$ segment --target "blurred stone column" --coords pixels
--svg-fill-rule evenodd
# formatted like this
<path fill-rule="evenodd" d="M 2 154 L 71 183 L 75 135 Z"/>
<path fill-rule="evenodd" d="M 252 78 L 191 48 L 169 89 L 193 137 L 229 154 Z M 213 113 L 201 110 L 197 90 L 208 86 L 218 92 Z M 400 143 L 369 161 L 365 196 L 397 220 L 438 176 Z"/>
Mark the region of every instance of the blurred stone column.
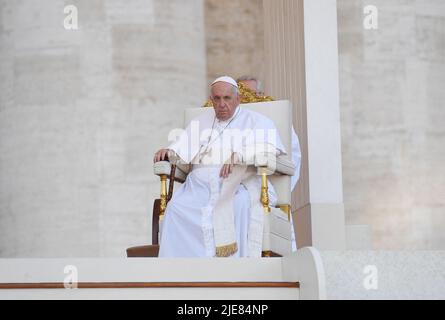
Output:
<path fill-rule="evenodd" d="M 26 1 L 0 0 L 0 257 L 63 257 L 124 256 L 126 248 L 133 245 L 149 244 L 151 240 L 151 213 L 153 200 L 159 194 L 159 181 L 152 173 L 152 156 L 157 149 L 166 145 L 168 130 L 182 126 L 184 108 L 200 105 L 206 99 L 206 66 L 202 0 L 140 0 L 120 1 L 114 0 Z M 79 30 L 65 30 L 65 5 L 75 5 L 78 11 Z"/>
<path fill-rule="evenodd" d="M 292 207 L 298 247 L 313 246 L 323 250 L 335 249 L 340 250 L 345 249 L 345 229 L 342 180 L 340 121 L 338 69 L 336 0 L 264 0 L 265 40 L 265 78 L 266 92 L 278 99 L 287 99 L 292 101 L 294 108 L 294 125 L 299 137 L 303 156 L 300 181 L 294 194 Z"/>

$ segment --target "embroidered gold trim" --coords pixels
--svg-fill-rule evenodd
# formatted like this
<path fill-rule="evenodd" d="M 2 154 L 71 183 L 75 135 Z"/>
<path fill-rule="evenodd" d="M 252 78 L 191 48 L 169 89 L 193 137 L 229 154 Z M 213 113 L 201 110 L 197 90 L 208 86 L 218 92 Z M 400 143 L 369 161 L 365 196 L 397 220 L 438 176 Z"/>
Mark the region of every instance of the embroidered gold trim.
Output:
<path fill-rule="evenodd" d="M 216 256 L 219 257 L 228 257 L 234 254 L 238 251 L 237 244 L 236 242 L 225 246 L 217 247 L 216 248 Z"/>

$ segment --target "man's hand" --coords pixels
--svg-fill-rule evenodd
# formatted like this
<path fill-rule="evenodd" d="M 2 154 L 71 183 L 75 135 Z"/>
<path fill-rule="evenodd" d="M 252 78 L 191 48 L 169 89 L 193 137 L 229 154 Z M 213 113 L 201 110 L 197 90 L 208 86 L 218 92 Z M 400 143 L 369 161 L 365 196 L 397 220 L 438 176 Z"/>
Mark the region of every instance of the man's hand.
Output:
<path fill-rule="evenodd" d="M 232 172 L 233 168 L 233 164 L 224 164 L 220 172 L 220 177 L 224 179 L 228 178 L 229 176 Z"/>
<path fill-rule="evenodd" d="M 231 174 L 233 170 L 233 166 L 239 163 L 240 159 L 240 156 L 236 153 L 232 153 L 232 154 L 229 160 L 227 161 L 226 162 L 221 169 L 220 173 L 220 177 L 224 179 L 228 178 L 230 174 Z"/>
<path fill-rule="evenodd" d="M 168 149 L 162 149 L 155 153 L 154 158 L 154 163 L 158 162 L 163 161 L 166 159 L 168 154 L 170 150 Z"/>

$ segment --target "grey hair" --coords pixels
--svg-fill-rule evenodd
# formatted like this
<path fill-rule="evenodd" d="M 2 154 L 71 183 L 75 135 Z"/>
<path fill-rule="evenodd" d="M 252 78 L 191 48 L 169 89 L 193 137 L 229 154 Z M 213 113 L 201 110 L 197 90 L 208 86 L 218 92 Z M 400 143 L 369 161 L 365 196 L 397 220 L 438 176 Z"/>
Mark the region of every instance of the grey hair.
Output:
<path fill-rule="evenodd" d="M 255 81 L 257 85 L 256 88 L 256 89 L 258 93 L 262 93 L 263 91 L 263 85 L 262 81 L 261 81 L 257 78 L 253 76 L 248 75 L 244 75 L 240 77 L 235 81 L 239 82 L 244 81 Z"/>

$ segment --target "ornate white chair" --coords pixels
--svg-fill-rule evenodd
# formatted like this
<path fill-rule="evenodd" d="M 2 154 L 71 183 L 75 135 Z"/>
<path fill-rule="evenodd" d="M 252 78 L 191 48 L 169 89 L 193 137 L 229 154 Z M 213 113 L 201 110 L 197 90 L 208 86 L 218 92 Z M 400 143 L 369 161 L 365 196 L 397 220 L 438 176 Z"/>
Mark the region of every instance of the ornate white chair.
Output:
<path fill-rule="evenodd" d="M 279 156 L 265 153 L 256 154 L 252 165 L 256 166 L 258 174 L 262 176 L 262 189 L 260 197 L 264 208 L 264 224 L 262 252 L 263 257 L 278 256 L 283 256 L 292 252 L 291 239 L 291 226 L 290 222 L 291 206 L 291 177 L 294 173 L 295 168 L 291 160 L 292 109 L 289 100 L 242 104 L 241 108 L 253 110 L 266 116 L 273 121 L 278 130 L 287 154 Z M 154 173 L 160 177 L 161 185 L 161 196 L 155 203 L 155 207 L 153 211 L 152 246 L 136 247 L 127 249 L 127 256 L 156 256 L 158 251 L 159 236 L 167 204 L 173 192 L 173 181 L 183 183 L 187 176 L 190 166 L 177 165 L 173 171 L 170 161 L 162 161 L 154 164 Z M 192 108 L 185 110 L 184 127 L 202 112 L 208 112 L 207 108 Z M 274 186 L 277 196 L 277 204 L 275 208 L 270 207 L 268 192 L 268 180 Z M 169 190 L 167 193 L 167 183 L 169 179 Z M 174 170 L 174 177 L 170 176 Z"/>

